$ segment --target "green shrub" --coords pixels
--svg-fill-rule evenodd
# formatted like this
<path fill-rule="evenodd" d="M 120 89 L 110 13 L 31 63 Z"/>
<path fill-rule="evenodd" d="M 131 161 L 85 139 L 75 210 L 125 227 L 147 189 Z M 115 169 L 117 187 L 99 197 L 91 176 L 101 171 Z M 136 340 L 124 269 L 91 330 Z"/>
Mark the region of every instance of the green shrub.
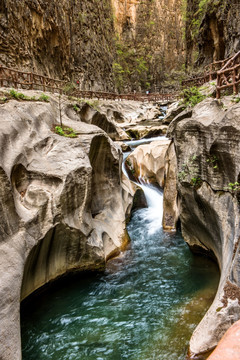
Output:
<path fill-rule="evenodd" d="M 42 93 L 38 99 L 40 101 L 49 102 L 49 96 L 45 95 L 47 94 Z"/>
<path fill-rule="evenodd" d="M 183 98 L 182 102 L 184 105 L 193 107 L 197 104 L 199 103 L 206 98 L 206 96 L 201 94 L 198 88 L 194 86 L 194 87 L 187 88 L 182 91 L 181 96 Z"/>
<path fill-rule="evenodd" d="M 40 101 L 49 102 L 49 96 L 48 96 L 45 94 L 43 92 L 39 98 L 36 98 L 36 96 L 28 97 L 30 96 L 25 95 L 22 93 L 18 92 L 14 89 L 11 89 L 6 95 L 10 96 L 10 97 L 15 99 L 17 100 L 34 101 Z"/>
<path fill-rule="evenodd" d="M 72 82 L 69 82 L 64 86 L 63 91 L 64 93 L 70 95 L 73 91 L 77 89 L 77 85 L 76 84 Z"/>
<path fill-rule="evenodd" d="M 180 170 L 178 174 L 178 180 L 181 182 L 186 182 L 190 183 L 192 187 L 199 188 L 202 184 L 202 180 L 199 175 L 199 166 L 197 161 L 198 159 L 197 155 L 194 155 L 190 157 L 189 158 L 186 162 L 187 163 L 183 163 Z"/>
<path fill-rule="evenodd" d="M 29 100 L 29 97 L 25 95 L 23 93 L 19 93 L 16 91 L 17 90 L 11 89 L 9 93 L 10 96 L 15 99 L 20 100 L 18 99 L 25 100 Z"/>
<path fill-rule="evenodd" d="M 56 134 L 60 135 L 61 136 L 73 138 L 76 138 L 77 137 L 77 133 L 71 128 L 67 127 L 55 126 L 55 130 Z"/>
<path fill-rule="evenodd" d="M 75 105 L 74 103 L 73 108 L 75 111 L 75 112 L 79 112 L 80 109 L 78 105 L 76 103 Z"/>
<path fill-rule="evenodd" d="M 240 190 L 240 183 L 238 182 L 234 182 L 236 183 L 229 183 L 227 187 L 224 188 L 224 190 L 231 191 L 233 193 L 239 192 Z"/>
<path fill-rule="evenodd" d="M 217 163 L 218 159 L 215 155 L 210 156 L 207 160 L 206 159 L 207 163 L 210 163 L 208 164 L 212 165 L 213 169 L 217 169 L 218 167 Z"/>

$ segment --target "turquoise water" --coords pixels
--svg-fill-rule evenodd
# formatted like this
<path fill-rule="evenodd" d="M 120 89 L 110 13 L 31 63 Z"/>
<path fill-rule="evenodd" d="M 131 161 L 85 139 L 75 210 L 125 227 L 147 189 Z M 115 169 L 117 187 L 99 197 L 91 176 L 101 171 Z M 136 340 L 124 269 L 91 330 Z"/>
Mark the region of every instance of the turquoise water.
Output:
<path fill-rule="evenodd" d="M 67 279 L 63 282 L 55 284 L 54 288 L 39 295 L 37 299 L 33 299 L 23 307 L 21 314 L 23 360 L 126 360 L 167 360 L 184 359 L 186 354 L 189 340 L 192 332 L 207 310 L 213 299 L 218 285 L 219 277 L 217 266 L 210 260 L 206 258 L 192 255 L 180 234 L 168 234 L 158 227 L 151 231 L 151 220 L 146 212 L 150 209 L 142 209 L 135 212 L 128 226 L 131 242 L 128 250 L 118 258 L 110 261 L 104 274 L 84 275 Z"/>

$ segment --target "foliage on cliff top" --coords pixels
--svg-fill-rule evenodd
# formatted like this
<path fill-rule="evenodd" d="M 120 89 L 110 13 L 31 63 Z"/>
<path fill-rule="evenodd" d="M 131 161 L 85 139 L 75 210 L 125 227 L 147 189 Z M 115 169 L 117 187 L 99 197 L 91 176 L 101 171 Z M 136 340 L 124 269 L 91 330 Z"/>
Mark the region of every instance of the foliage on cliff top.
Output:
<path fill-rule="evenodd" d="M 187 0 L 182 0 L 182 7 L 183 17 L 186 25 L 185 32 L 188 27 L 188 36 L 190 34 L 191 40 L 195 40 L 198 34 L 204 17 L 206 13 L 210 15 L 220 10 L 224 12 L 224 10 L 228 4 L 228 0 L 198 0 L 193 3 L 192 6 L 189 6 L 190 2 Z M 186 32 L 183 36 L 187 36 Z"/>

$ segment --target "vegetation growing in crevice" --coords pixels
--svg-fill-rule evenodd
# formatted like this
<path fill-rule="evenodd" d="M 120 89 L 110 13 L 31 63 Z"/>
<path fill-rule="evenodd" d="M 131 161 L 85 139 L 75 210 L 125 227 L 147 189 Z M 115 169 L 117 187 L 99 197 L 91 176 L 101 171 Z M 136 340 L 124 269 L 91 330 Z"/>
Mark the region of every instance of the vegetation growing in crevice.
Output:
<path fill-rule="evenodd" d="M 238 182 L 230 183 L 232 182 L 230 182 L 227 187 L 223 188 L 227 191 L 229 191 L 233 194 L 236 194 L 240 192 L 240 183 Z"/>
<path fill-rule="evenodd" d="M 5 92 L 3 97 L 2 99 L 1 97 L 2 101 L 6 101 L 9 99 L 21 100 L 30 101 L 34 101 L 49 102 L 49 96 L 43 93 L 38 97 L 36 96 L 28 96 L 22 93 L 23 92 L 18 92 L 17 90 L 13 89 L 12 88 L 9 92 Z"/>
<path fill-rule="evenodd" d="M 180 182 L 187 182 L 191 184 L 194 188 L 199 188 L 202 184 L 202 180 L 200 176 L 199 175 L 199 167 L 197 161 L 197 155 L 194 155 L 190 157 L 189 158 L 186 162 L 182 164 L 181 169 L 178 174 L 178 178 Z"/>
<path fill-rule="evenodd" d="M 66 126 L 55 126 L 54 130 L 56 134 L 57 134 L 61 136 L 73 138 L 76 138 L 77 137 L 77 133 L 71 128 Z"/>
<path fill-rule="evenodd" d="M 218 163 L 217 165 L 218 159 L 216 156 L 217 155 L 213 155 L 211 156 L 206 160 L 208 164 L 209 163 L 213 168 L 214 169 L 218 169 Z"/>
<path fill-rule="evenodd" d="M 184 104 L 186 106 L 194 107 L 194 106 L 202 101 L 207 97 L 201 93 L 198 88 L 194 86 L 195 87 L 190 87 L 183 90 L 181 94 L 182 99 L 183 97 L 182 104 Z"/>
<path fill-rule="evenodd" d="M 202 34 L 204 30 L 204 20 L 206 16 L 210 19 L 210 18 L 214 19 L 221 16 L 221 14 L 225 14 L 230 3 L 226 0 L 195 0 L 197 1 L 182 0 L 182 11 L 183 17 L 185 24 L 183 36 L 186 44 L 186 68 L 190 67 L 196 62 L 200 63 L 204 60 L 199 58 L 199 42 L 203 46 L 199 40 L 201 36 L 207 36 Z M 214 41 L 213 39 L 212 53 L 212 57 L 215 50 L 214 45 Z M 206 39 L 209 43 L 208 45 L 211 47 L 210 40 Z M 219 22 L 223 21 L 219 17 Z M 217 54 L 222 58 L 221 54 Z M 218 59 L 213 60 L 220 60 L 220 58 L 216 58 Z"/>

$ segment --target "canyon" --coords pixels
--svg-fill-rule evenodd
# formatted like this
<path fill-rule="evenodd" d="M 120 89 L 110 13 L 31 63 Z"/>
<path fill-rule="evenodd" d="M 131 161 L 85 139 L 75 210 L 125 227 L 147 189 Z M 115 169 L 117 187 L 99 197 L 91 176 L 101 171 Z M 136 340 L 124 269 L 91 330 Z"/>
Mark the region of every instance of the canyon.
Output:
<path fill-rule="evenodd" d="M 1 274 L 0 293 L 1 303 L 0 356 L 2 360 L 21 360 L 20 302 L 68 274 L 88 271 L 103 272 L 109 260 L 119 256 L 128 248 L 129 240 L 126 221 L 131 218 L 131 210 L 146 205 L 141 188 L 122 175 L 123 152 L 130 147 L 122 142 L 132 136 L 139 137 L 164 136 L 168 139 L 137 147 L 125 162 L 129 177 L 136 182 L 140 180 L 164 190 L 162 228 L 170 236 L 181 228 L 182 235 L 192 252 L 215 259 L 221 273 L 219 286 L 212 304 L 193 333 L 189 345 L 188 359 L 205 358 L 217 345 L 224 334 L 239 318 L 240 294 L 239 267 L 240 212 L 239 208 L 240 164 L 239 125 L 240 109 L 239 98 L 225 93 L 222 99 L 216 101 L 211 95 L 193 107 L 177 103 L 170 106 L 165 120 L 158 105 L 127 102 L 104 102 L 76 100 L 51 94 L 48 101 L 3 98 L 5 89 L 1 89 L 0 110 L 0 259 Z M 23 3 L 5 0 L 0 3 L 0 65 L 37 73 L 67 81 L 77 89 L 116 92 L 156 92 L 160 90 L 176 91 L 187 70 L 195 75 L 204 71 L 204 66 L 227 57 L 240 50 L 239 5 L 237 1 L 212 1 L 148 0 L 60 1 L 27 0 Z M 75 134 L 72 138 L 59 135 L 55 130 L 61 119 L 65 127 L 74 128 Z M 25 91 L 30 96 L 40 96 L 41 92 Z"/>

